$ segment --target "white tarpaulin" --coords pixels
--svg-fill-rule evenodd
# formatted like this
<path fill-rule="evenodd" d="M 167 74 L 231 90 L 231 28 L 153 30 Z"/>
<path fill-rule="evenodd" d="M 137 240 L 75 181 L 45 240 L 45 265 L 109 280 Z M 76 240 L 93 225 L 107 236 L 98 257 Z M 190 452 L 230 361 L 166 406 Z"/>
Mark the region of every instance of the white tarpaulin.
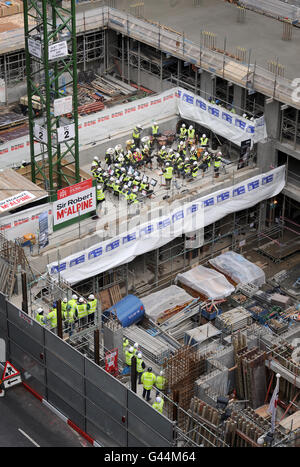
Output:
<path fill-rule="evenodd" d="M 212 269 L 201 266 L 197 266 L 184 273 L 176 275 L 175 284 L 182 284 L 187 286 L 193 290 L 203 295 L 209 299 L 212 300 L 224 299 L 233 293 L 235 289 L 226 278 L 224 275 Z"/>
<path fill-rule="evenodd" d="M 234 282 L 241 284 L 245 284 L 250 283 L 258 286 L 259 287 L 265 283 L 265 274 L 263 270 L 255 264 L 249 261 L 241 255 L 233 251 L 229 251 L 225 253 L 214 258 L 208 262 L 217 269 L 230 277 Z"/>
<path fill-rule="evenodd" d="M 251 207 L 263 200 L 277 195 L 283 188 L 285 184 L 285 165 L 266 173 L 258 175 L 235 185 L 203 197 L 196 198 L 193 202 L 174 208 L 170 207 L 170 211 L 168 215 L 152 218 L 147 222 L 109 240 L 96 244 L 92 247 L 65 258 L 60 263 L 54 262 L 48 265 L 49 272 L 54 278 L 58 278 L 58 274 L 65 280 L 72 284 L 117 266 L 131 261 L 137 256 L 167 244 L 173 239 L 183 234 L 193 232 L 222 218 L 228 214 Z"/>
<path fill-rule="evenodd" d="M 240 146 L 242 141 L 252 138 L 252 143 L 256 143 L 263 140 L 267 137 L 264 116 L 252 121 L 229 111 L 221 106 L 214 104 L 195 94 L 180 87 L 177 95 L 178 99 L 178 109 L 181 117 L 193 121 L 210 129 L 214 132 L 224 137 L 234 143 Z"/>
<path fill-rule="evenodd" d="M 158 318 L 163 317 L 163 315 L 166 310 L 170 310 L 178 306 L 182 306 L 191 302 L 195 299 L 181 288 L 175 285 L 172 285 L 162 290 L 151 294 L 150 294 L 142 298 L 142 300 L 145 310 L 145 316 L 156 322 Z"/>

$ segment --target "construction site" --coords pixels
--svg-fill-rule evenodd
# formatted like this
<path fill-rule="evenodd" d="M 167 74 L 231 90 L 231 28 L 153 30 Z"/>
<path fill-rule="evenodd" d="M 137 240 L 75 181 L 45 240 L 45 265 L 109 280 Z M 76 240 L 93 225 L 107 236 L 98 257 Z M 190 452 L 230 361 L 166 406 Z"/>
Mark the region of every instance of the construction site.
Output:
<path fill-rule="evenodd" d="M 300 447 L 300 145 L 299 48 L 300 2 L 275 0 L 142 0 L 80 0 L 13 0 L 0 3 L 0 336 L 6 343 L 7 358 L 21 374 L 23 387 L 77 427 L 95 447 L 168 447 L 172 448 L 225 447 Z M 150 387 L 144 381 L 154 374 Z"/>

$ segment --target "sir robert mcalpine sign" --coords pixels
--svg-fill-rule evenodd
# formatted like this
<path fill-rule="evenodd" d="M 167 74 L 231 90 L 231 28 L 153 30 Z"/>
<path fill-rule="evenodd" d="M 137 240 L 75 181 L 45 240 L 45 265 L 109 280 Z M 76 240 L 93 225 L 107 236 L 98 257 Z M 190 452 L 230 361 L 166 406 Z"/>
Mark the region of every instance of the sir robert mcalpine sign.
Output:
<path fill-rule="evenodd" d="M 79 217 L 96 210 L 96 193 L 95 188 L 92 184 L 92 178 L 57 191 L 57 200 L 53 204 L 53 221 L 54 225 L 58 225 L 74 219 L 78 219 Z"/>

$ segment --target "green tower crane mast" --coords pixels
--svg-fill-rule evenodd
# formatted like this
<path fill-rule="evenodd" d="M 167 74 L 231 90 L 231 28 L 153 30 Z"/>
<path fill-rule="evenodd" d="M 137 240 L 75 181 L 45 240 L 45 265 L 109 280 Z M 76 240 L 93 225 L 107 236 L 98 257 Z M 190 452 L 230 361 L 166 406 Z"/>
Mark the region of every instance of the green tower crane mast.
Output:
<path fill-rule="evenodd" d="M 79 165 L 77 91 L 76 19 L 75 6 L 75 0 L 68 0 L 62 7 L 62 2 L 57 0 L 24 0 L 24 25 L 29 126 L 31 164 L 31 178 L 33 182 L 43 186 L 52 195 L 56 193 L 57 189 L 80 182 Z M 40 110 L 36 113 L 36 105 L 32 106 L 33 101 L 40 103 Z"/>

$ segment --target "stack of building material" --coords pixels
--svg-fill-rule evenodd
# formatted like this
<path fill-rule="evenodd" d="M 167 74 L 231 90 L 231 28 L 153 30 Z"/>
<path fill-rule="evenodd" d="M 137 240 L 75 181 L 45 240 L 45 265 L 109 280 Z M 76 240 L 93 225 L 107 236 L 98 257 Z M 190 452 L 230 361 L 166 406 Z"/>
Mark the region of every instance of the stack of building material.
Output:
<path fill-rule="evenodd" d="M 182 288 L 173 285 L 162 290 L 145 296 L 142 300 L 145 308 L 145 316 L 152 320 L 155 323 L 162 323 L 173 315 L 176 314 L 184 308 L 194 300 L 192 296 L 185 292 Z"/>
<path fill-rule="evenodd" d="M 123 329 L 123 334 L 129 341 L 130 345 L 132 345 L 136 342 L 138 343 L 143 355 L 145 359 L 154 363 L 158 365 L 162 365 L 166 358 L 167 360 L 176 349 L 169 343 L 164 342 L 162 338 L 158 336 L 157 337 L 150 335 L 147 331 L 136 325 L 130 325 L 132 326 Z"/>
<path fill-rule="evenodd" d="M 23 2 L 20 0 L 15 0 L 3 1 L 4 0 L 0 1 L 0 17 L 4 17 L 17 14 L 23 12 Z"/>
<path fill-rule="evenodd" d="M 275 293 L 271 295 L 271 303 L 275 305 L 279 306 L 283 309 L 286 309 L 290 304 L 291 306 L 291 298 L 281 294 Z"/>
<path fill-rule="evenodd" d="M 253 284 L 259 287 L 265 283 L 265 274 L 263 270 L 255 264 L 249 261 L 241 255 L 233 251 L 229 251 L 212 259 L 208 262 L 217 270 L 221 272 L 230 278 L 234 283 L 239 284 Z"/>
<path fill-rule="evenodd" d="M 210 323 L 208 323 L 201 326 L 195 328 L 191 330 L 185 332 L 184 337 L 184 344 L 187 345 L 193 346 L 197 344 L 197 348 L 199 348 L 203 343 L 207 344 L 209 340 L 214 337 L 221 334 L 221 331 L 219 330 L 214 326 Z"/>
<path fill-rule="evenodd" d="M 215 300 L 222 299 L 227 297 L 236 290 L 228 281 L 224 275 L 212 269 L 201 266 L 197 266 L 184 273 L 177 275 L 175 281 L 181 284 L 185 288 L 192 291 L 200 296 Z"/>
<path fill-rule="evenodd" d="M 240 292 L 247 297 L 252 298 L 252 297 L 259 289 L 259 287 L 254 284 L 249 283 L 247 284 L 239 284 L 236 289 L 237 292 Z"/>
<path fill-rule="evenodd" d="M 251 313 L 244 308 L 240 306 L 233 309 L 229 311 L 217 316 L 215 322 L 215 326 L 225 332 L 229 332 L 231 333 L 240 329 L 244 328 L 252 323 L 252 318 Z"/>

